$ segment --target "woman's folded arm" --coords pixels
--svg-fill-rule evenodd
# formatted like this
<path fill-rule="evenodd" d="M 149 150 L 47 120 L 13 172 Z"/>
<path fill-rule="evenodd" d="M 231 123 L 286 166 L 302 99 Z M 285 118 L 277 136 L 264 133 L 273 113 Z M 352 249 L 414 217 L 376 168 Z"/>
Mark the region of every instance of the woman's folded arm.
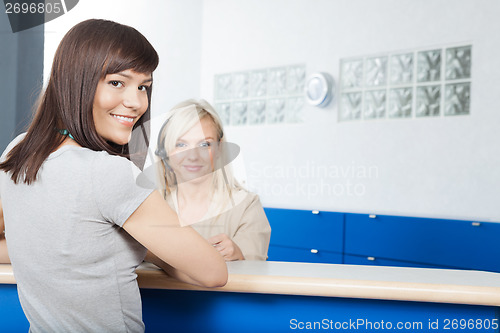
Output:
<path fill-rule="evenodd" d="M 148 259 L 155 258 L 153 262 L 165 270 L 168 274 L 185 282 L 205 287 L 218 287 L 226 284 L 228 275 L 225 261 L 213 247 L 191 227 L 181 227 L 176 214 L 158 192 L 154 191 L 124 223 L 123 228 L 133 237 L 150 251 L 154 256 L 149 255 Z"/>

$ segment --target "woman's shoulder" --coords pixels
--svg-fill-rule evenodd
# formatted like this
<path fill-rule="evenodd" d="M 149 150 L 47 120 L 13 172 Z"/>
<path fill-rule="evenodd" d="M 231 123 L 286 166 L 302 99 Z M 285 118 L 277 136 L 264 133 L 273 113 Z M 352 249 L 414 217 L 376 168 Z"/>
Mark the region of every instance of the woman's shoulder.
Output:
<path fill-rule="evenodd" d="M 80 149 L 75 149 L 76 153 L 80 155 L 86 157 L 90 160 L 91 159 L 97 168 L 101 167 L 106 168 L 116 166 L 124 166 L 133 168 L 137 168 L 133 162 L 124 156 L 116 155 L 111 154 L 105 151 L 95 151 L 87 148 L 77 147 Z"/>
<path fill-rule="evenodd" d="M 27 133 L 25 132 L 23 133 L 22 133 L 17 136 L 9 143 L 9 146 L 13 146 L 12 147 L 24 139 Z"/>
<path fill-rule="evenodd" d="M 8 153 L 11 150 L 20 142 L 23 140 L 26 135 L 26 133 L 21 133 L 9 143 L 4 151 L 1 156 L 0 160 L 3 161 L 5 157 Z"/>
<path fill-rule="evenodd" d="M 135 181 L 141 172 L 139 168 L 131 161 L 125 157 L 110 154 L 105 151 L 95 151 L 84 147 L 72 145 L 64 145 L 50 155 L 47 159 L 58 165 L 70 166 L 80 170 L 84 169 L 90 171 L 91 178 L 103 181 L 126 177 L 132 177 Z"/>
<path fill-rule="evenodd" d="M 144 189 L 156 189 L 155 184 L 149 178 L 146 173 L 141 170 L 133 161 L 123 156 L 116 155 L 112 155 L 104 151 L 99 151 L 94 161 L 94 165 L 99 165 L 100 173 L 105 177 L 119 182 L 124 180 L 125 178 L 130 180 L 138 186 Z"/>
<path fill-rule="evenodd" d="M 238 189 L 233 192 L 233 198 L 236 205 L 248 206 L 254 203 L 259 203 L 260 205 L 260 200 L 258 194 L 255 193 L 245 189 Z"/>
<path fill-rule="evenodd" d="M 132 161 L 125 157 L 116 155 L 112 155 L 104 151 L 96 152 L 93 160 L 94 168 L 101 171 L 106 174 L 112 177 L 115 177 L 121 174 L 122 175 L 124 174 L 133 175 L 134 179 L 143 174 L 141 171 Z"/>
<path fill-rule="evenodd" d="M 96 151 L 77 145 L 73 145 L 67 144 L 61 146 L 53 152 L 48 156 L 47 160 L 52 160 L 59 161 L 62 163 L 76 163 L 82 165 L 82 166 L 90 164 L 92 165 L 92 168 L 99 169 L 102 167 L 106 167 L 107 165 L 119 162 L 120 160 L 115 159 L 113 156 L 104 151 Z"/>

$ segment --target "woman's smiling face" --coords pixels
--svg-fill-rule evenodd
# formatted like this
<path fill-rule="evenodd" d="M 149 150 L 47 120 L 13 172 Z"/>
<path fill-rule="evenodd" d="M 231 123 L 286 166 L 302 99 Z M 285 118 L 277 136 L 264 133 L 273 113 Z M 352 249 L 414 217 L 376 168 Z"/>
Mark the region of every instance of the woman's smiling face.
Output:
<path fill-rule="evenodd" d="M 148 108 L 148 91 L 152 83 L 152 78 L 151 74 L 137 73 L 130 69 L 121 72 L 107 75 L 98 83 L 93 105 L 93 117 L 96 130 L 99 135 L 106 140 L 121 145 L 127 144 L 130 140 L 133 127 Z"/>
<path fill-rule="evenodd" d="M 218 153 L 218 147 L 217 132 L 214 125 L 213 120 L 208 117 L 204 117 L 183 135 L 176 140 L 175 149 L 169 152 L 169 163 L 175 174 L 179 183 L 196 180 L 202 181 L 203 177 L 209 174 L 213 171 L 214 161 L 217 157 Z"/>

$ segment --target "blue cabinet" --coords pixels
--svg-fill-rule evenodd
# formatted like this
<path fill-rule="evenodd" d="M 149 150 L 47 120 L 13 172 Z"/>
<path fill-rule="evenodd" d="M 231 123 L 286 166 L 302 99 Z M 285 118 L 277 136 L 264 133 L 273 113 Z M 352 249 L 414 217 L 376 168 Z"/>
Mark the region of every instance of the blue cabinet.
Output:
<path fill-rule="evenodd" d="M 343 264 L 357 265 L 380 266 L 410 267 L 427 268 L 449 268 L 449 267 L 430 265 L 429 264 L 417 263 L 407 261 L 387 259 L 378 257 L 366 256 L 361 256 L 344 254 L 343 259 Z"/>
<path fill-rule="evenodd" d="M 382 319 L 386 323 L 411 323 L 414 330 L 397 330 L 399 332 L 430 332 L 434 333 L 445 332 L 498 332 L 498 329 L 484 329 L 451 330 L 451 321 L 459 323 L 462 318 L 473 318 L 478 324 L 498 322 L 500 312 L 498 307 L 454 304 L 399 301 L 353 298 L 233 292 L 145 289 L 141 289 L 143 319 L 148 333 L 178 332 L 189 333 L 209 332 L 226 333 L 252 333 L 256 332 L 267 333 L 291 332 L 295 331 L 306 332 L 314 331 L 309 329 L 296 329 L 291 325 L 295 317 L 299 321 L 322 321 L 326 318 L 334 323 L 349 323 L 350 318 L 357 323 L 351 331 L 346 325 L 334 331 L 378 332 L 386 332 L 387 325 L 376 331 L 371 323 L 380 324 Z M 9 333 L 28 332 L 29 326 L 19 303 L 16 285 L 0 285 L 0 312 L 1 332 Z M 429 329 L 430 319 L 442 323 L 437 329 Z M 326 328 L 325 333 L 335 330 Z M 447 320 L 449 327 L 443 327 Z M 396 330 L 394 325 L 392 331 Z"/>
<path fill-rule="evenodd" d="M 344 224 L 344 214 L 332 212 L 297 210 L 293 210 L 272 208 L 264 208 L 272 229 L 268 260 L 273 261 L 307 262 L 320 263 L 342 263 Z"/>
<path fill-rule="evenodd" d="M 500 233 L 500 224 L 496 223 L 436 219 L 392 216 L 372 216 L 365 214 L 345 214 L 345 263 L 354 260 L 352 256 L 371 259 L 372 263 L 385 261 L 399 263 L 417 267 L 435 267 L 486 270 L 500 272 L 500 263 L 497 259 L 500 255 L 500 248 L 498 244 Z"/>
<path fill-rule="evenodd" d="M 24 314 L 18 297 L 17 286 L 16 284 L 0 284 L 0 329 L 1 332 L 28 332 L 29 328 L 29 323 Z"/>
<path fill-rule="evenodd" d="M 272 230 L 268 256 L 270 261 L 310 262 L 315 263 L 334 263 L 431 268 L 468 269 L 500 272 L 500 245 L 500 223 L 409 217 L 328 212 L 269 208 L 265 208 Z"/>
<path fill-rule="evenodd" d="M 277 261 L 298 262 L 321 263 L 330 263 L 341 264 L 343 259 L 342 253 L 334 252 L 326 250 L 320 249 L 321 250 L 315 249 L 291 247 L 278 245 L 270 244 L 268 254 L 268 261 Z"/>

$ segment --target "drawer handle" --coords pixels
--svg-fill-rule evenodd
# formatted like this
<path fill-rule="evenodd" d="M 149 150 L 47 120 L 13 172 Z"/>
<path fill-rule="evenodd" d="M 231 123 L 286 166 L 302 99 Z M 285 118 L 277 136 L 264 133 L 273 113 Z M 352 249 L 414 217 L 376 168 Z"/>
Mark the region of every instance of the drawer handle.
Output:
<path fill-rule="evenodd" d="M 372 256 L 368 257 L 367 256 L 367 260 L 371 261 L 375 261 L 375 257 L 370 257 Z"/>
<path fill-rule="evenodd" d="M 312 214 L 317 215 L 319 214 L 319 211 L 318 210 L 314 210 L 313 209 Z"/>
<path fill-rule="evenodd" d="M 317 254 L 319 251 L 316 249 L 311 249 L 310 252 L 314 254 Z"/>
<path fill-rule="evenodd" d="M 374 217 L 375 219 L 377 215 L 373 214 L 370 214 L 369 217 L 370 218 L 374 219 Z"/>
<path fill-rule="evenodd" d="M 481 225 L 481 223 L 479 222 L 472 222 L 472 226 L 473 226 L 477 227 Z"/>

